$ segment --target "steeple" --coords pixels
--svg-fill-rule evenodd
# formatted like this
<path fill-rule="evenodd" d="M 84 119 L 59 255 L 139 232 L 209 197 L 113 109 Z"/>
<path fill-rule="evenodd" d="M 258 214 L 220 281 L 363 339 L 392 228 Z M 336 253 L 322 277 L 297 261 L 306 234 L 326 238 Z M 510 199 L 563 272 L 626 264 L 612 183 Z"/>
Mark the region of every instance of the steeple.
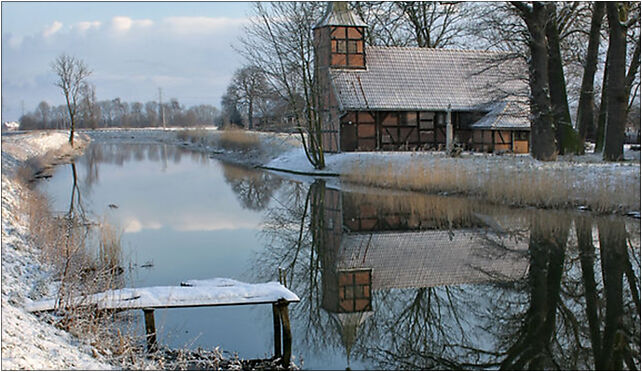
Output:
<path fill-rule="evenodd" d="M 322 19 L 314 28 L 318 28 L 326 26 L 348 26 L 367 27 L 367 25 L 362 21 L 360 17 L 354 15 L 348 8 L 348 2 L 341 1 L 339 2 L 328 2 L 325 15 Z"/>

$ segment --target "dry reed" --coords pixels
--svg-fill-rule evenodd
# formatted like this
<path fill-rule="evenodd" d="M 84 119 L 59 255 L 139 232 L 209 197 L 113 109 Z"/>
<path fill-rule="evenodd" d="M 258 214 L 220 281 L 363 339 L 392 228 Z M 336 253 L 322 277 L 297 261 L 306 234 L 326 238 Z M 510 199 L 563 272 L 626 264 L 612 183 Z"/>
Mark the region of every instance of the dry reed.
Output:
<path fill-rule="evenodd" d="M 92 346 L 96 357 L 100 354 L 110 362 L 125 368 L 137 368 L 144 364 L 142 342 L 133 336 L 134 332 L 121 332 L 121 328 L 131 327 L 132 320 L 107 312 L 99 312 L 83 302 L 91 294 L 124 286 L 123 264 L 120 231 L 106 223 L 95 225 L 89 224 L 84 219 L 69 215 L 59 216 L 52 213 L 49 200 L 40 192 L 24 187 L 22 211 L 27 218 L 29 235 L 34 245 L 40 249 L 42 262 L 52 266 L 54 278 L 60 283 L 57 295 L 60 310 L 55 318 L 49 318 L 58 326 Z"/>
<path fill-rule="evenodd" d="M 628 178 L 618 183 L 578 175 L 571 169 L 512 168 L 490 165 L 477 168 L 459 166 L 456 161 L 436 160 L 429 165 L 420 162 L 416 162 L 401 166 L 392 162 L 382 164 L 378 163 L 356 164 L 341 176 L 343 180 L 357 184 L 385 188 L 438 194 L 439 193 L 457 194 L 475 197 L 492 203 L 514 206 L 531 206 L 543 208 L 566 208 L 584 206 L 595 211 L 605 213 L 640 208 L 640 176 Z"/>
<path fill-rule="evenodd" d="M 222 130 L 218 139 L 218 144 L 221 148 L 232 151 L 248 152 L 254 150 L 260 149 L 260 140 L 257 134 L 244 130 L 232 128 Z"/>

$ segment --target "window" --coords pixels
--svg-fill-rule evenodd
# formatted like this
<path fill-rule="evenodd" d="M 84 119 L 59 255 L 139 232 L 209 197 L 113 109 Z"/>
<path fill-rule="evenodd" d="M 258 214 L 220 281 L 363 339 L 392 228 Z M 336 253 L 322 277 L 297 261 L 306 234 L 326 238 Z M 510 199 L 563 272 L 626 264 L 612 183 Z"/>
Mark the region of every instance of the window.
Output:
<path fill-rule="evenodd" d="M 356 54 L 357 52 L 357 44 L 360 42 L 356 40 L 349 40 L 348 43 L 348 53 L 352 54 Z"/>
<path fill-rule="evenodd" d="M 528 140 L 529 138 L 529 132 L 527 131 L 518 131 L 516 132 L 515 133 L 515 140 Z"/>

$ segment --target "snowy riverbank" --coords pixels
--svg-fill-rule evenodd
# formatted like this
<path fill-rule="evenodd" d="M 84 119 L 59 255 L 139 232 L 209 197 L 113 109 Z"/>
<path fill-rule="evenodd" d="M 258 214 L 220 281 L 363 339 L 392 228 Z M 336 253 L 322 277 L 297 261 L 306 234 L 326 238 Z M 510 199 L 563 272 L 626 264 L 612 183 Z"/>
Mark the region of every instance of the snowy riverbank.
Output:
<path fill-rule="evenodd" d="M 91 137 L 79 132 L 75 138 L 76 147 L 72 149 L 68 144 L 68 132 L 60 131 L 13 133 L 2 137 L 2 368 L 6 370 L 28 369 L 33 370 L 73 370 L 148 369 L 278 370 L 282 369 L 279 360 L 269 359 L 242 360 L 237 357 L 224 357 L 222 352 L 217 346 L 210 350 L 174 350 L 163 347 L 153 355 L 136 354 L 136 360 L 125 360 L 84 337 L 78 338 L 25 311 L 26 304 L 54 296 L 57 289 L 53 268 L 42 259 L 42 251 L 30 234 L 29 217 L 27 210 L 34 192 L 25 183 L 50 172 L 42 172 L 81 154 Z M 164 143 L 187 146 L 177 141 L 175 133 L 161 130 L 142 130 L 138 131 L 97 131 L 91 133 L 103 141 L 114 141 L 120 143 Z"/>
<path fill-rule="evenodd" d="M 53 151 L 64 150 L 68 140 L 68 132 L 34 132 L 32 133 L 2 137 L 2 368 L 6 370 L 21 369 L 61 370 L 74 369 L 114 369 L 110 365 L 96 358 L 97 354 L 90 345 L 83 344 L 66 332 L 40 320 L 34 315 L 26 312 L 23 308 L 24 302 L 50 294 L 51 289 L 47 283 L 51 283 L 50 268 L 39 261 L 39 249 L 33 246 L 28 236 L 27 221 L 21 202 L 30 191 L 16 180 L 18 169 L 29 161 Z"/>
<path fill-rule="evenodd" d="M 630 145 L 625 146 L 625 162 L 603 162 L 600 154 L 588 153 L 582 156 L 566 155 L 553 162 L 538 161 L 527 155 L 500 155 L 464 152 L 458 157 L 450 157 L 441 152 L 356 152 L 333 154 L 325 154 L 326 168 L 317 171 L 308 161 L 297 134 L 243 132 L 256 139 L 256 144 L 243 151 L 222 148 L 219 144 L 223 132 L 214 128 L 188 129 L 166 129 L 101 130 L 85 132 L 93 139 L 99 141 L 131 141 L 135 143 L 151 142 L 172 144 L 196 151 L 209 153 L 210 157 L 229 162 L 281 172 L 288 178 L 312 181 L 314 177 L 329 177 L 328 181 L 333 187 L 344 188 L 350 183 L 363 186 L 386 187 L 433 193 L 462 194 L 502 204 L 551 208 L 581 208 L 607 213 L 640 213 L 640 151 L 632 150 Z M 514 194 L 503 198 L 504 191 Z M 488 196 L 493 192 L 500 195 Z"/>

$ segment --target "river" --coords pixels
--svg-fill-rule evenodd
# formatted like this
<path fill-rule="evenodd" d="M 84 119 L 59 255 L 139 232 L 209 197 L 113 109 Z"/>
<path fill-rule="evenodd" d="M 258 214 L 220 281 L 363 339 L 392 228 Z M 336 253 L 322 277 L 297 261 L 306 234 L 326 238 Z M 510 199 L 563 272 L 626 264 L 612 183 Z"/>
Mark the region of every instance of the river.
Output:
<path fill-rule="evenodd" d="M 121 230 L 126 287 L 177 285 L 183 280 L 226 277 L 252 283 L 277 280 L 279 266 L 286 270 L 287 284 L 303 301 L 291 305 L 294 362 L 306 369 L 497 369 L 627 369 L 640 366 L 640 220 L 626 217 L 595 216 L 588 213 L 499 207 L 469 199 L 334 186 L 335 182 L 315 180 L 308 183 L 289 180 L 268 172 L 229 164 L 170 145 L 93 142 L 72 167 L 60 166 L 52 177 L 38 186 L 52 198 L 52 208 L 58 212 L 68 210 L 75 172 L 81 201 L 79 207 L 95 221 L 105 220 Z M 217 345 L 244 358 L 270 357 L 273 348 L 272 317 L 270 305 L 235 307 L 157 310 L 156 318 L 159 342 L 174 348 L 211 348 Z M 131 330 L 143 333 L 141 311 Z"/>

